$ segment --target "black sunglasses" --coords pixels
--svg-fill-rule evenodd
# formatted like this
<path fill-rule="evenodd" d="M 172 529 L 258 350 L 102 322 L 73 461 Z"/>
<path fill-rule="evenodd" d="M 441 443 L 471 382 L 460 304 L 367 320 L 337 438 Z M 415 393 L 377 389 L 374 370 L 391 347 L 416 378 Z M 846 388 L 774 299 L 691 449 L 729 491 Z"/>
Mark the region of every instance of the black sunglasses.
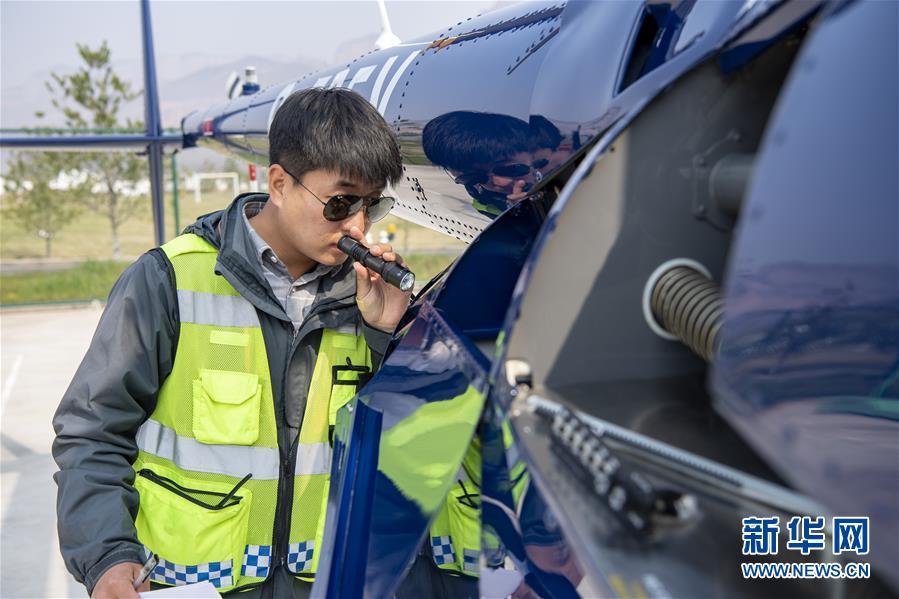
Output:
<path fill-rule="evenodd" d="M 294 175 L 282 165 L 279 166 L 288 174 L 302 187 L 323 204 L 323 215 L 326 220 L 335 222 L 343 220 L 357 213 L 364 208 L 365 214 L 371 222 L 376 222 L 384 218 L 390 211 L 395 203 L 395 198 L 389 196 L 373 197 L 362 197 L 343 194 L 331 196 L 325 202 L 301 182 L 299 178 Z"/>
<path fill-rule="evenodd" d="M 539 159 L 530 164 L 520 163 L 502 165 L 491 168 L 488 173 L 480 172 L 475 172 L 463 173 L 457 176 L 444 167 L 444 170 L 451 179 L 457 184 L 467 185 L 487 182 L 488 174 L 510 178 L 517 178 L 527 176 L 533 171 L 538 172 L 549 164 L 549 159 Z"/>
<path fill-rule="evenodd" d="M 538 170 L 543 168 L 548 165 L 549 159 L 540 159 L 528 165 L 523 163 L 510 164 L 498 166 L 492 169 L 491 172 L 496 175 L 509 178 L 522 177 L 528 175 L 533 170 Z"/>
<path fill-rule="evenodd" d="M 455 184 L 468 185 L 486 182 L 487 178 L 486 174 L 482 172 L 468 172 L 457 175 L 454 175 L 451 171 L 446 168 L 442 168 L 447 175 Z"/>

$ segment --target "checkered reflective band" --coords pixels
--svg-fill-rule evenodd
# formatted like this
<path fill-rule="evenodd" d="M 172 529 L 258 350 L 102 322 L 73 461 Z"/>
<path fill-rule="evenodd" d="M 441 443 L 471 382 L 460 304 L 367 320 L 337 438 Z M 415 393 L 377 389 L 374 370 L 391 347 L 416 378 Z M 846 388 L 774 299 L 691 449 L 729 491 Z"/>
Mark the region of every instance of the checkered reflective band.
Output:
<path fill-rule="evenodd" d="M 262 578 L 267 577 L 270 571 L 272 546 L 246 545 L 242 567 L 242 576 L 248 576 Z"/>
<path fill-rule="evenodd" d="M 234 586 L 233 567 L 232 560 L 205 563 L 194 565 L 182 565 L 173 563 L 160 557 L 157 565 L 149 577 L 151 581 L 169 585 L 184 585 L 208 581 L 218 588 Z"/>
<path fill-rule="evenodd" d="M 288 570 L 296 574 L 303 572 L 311 568 L 314 549 L 314 541 L 309 541 L 289 544 L 288 550 L 287 563 Z"/>
<path fill-rule="evenodd" d="M 463 571 L 477 573 L 479 572 L 479 550 L 463 549 Z"/>
<path fill-rule="evenodd" d="M 440 565 L 450 564 L 455 562 L 455 557 L 453 552 L 451 535 L 441 536 L 431 537 L 431 543 L 432 553 L 435 564 Z"/>

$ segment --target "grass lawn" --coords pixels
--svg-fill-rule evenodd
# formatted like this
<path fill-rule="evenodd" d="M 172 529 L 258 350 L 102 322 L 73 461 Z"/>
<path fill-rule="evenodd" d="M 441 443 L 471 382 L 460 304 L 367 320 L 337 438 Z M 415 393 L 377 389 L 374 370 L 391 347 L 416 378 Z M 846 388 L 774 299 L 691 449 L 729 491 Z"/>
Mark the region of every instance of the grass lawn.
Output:
<path fill-rule="evenodd" d="M 0 273 L 0 305 L 64 301 L 105 300 L 112 286 L 120 274 L 135 258 L 154 246 L 150 203 L 147 197 L 140 212 L 121 226 L 119 234 L 123 257 L 121 262 L 111 261 L 111 237 L 108 222 L 101 214 L 84 212 L 58 233 L 53 240 L 53 259 L 80 261 L 76 266 L 62 270 L 15 273 Z M 403 256 L 415 274 L 419 285 L 423 285 L 452 261 L 465 247 L 464 243 L 438 232 L 390 216 L 372 226 L 373 237 L 377 240 L 380 232 L 393 222 L 398 229 L 393 244 Z M 24 231 L 0 213 L 0 259 L 6 262 L 21 260 L 33 261 L 44 259 L 45 242 L 33 232 Z M 196 202 L 192 193 L 181 194 L 179 224 L 182 229 L 201 215 L 222 209 L 233 199 L 230 189 L 226 191 L 204 191 L 200 202 Z M 176 234 L 171 198 L 166 197 L 166 235 L 169 240 Z M 0 209 L 4 198 L 0 195 Z"/>
<path fill-rule="evenodd" d="M 67 269 L 52 271 L 39 271 L 26 273 L 0 274 L 0 305 L 31 304 L 36 303 L 105 300 L 111 288 L 123 270 L 128 266 L 130 262 L 98 261 L 89 260 Z M 429 254 L 409 254 L 406 258 L 407 264 L 416 275 L 418 286 L 422 286 L 443 269 L 455 258 L 457 254 Z"/>
<path fill-rule="evenodd" d="M 59 232 L 53 241 L 53 259 L 82 259 L 111 260 L 111 236 L 108 222 L 102 214 L 85 211 Z M 465 247 L 464 243 L 441 233 L 408 222 L 392 216 L 388 217 L 372 226 L 372 233 L 377 241 L 379 232 L 393 222 L 398 228 L 394 244 L 399 251 L 409 254 L 422 250 L 430 251 L 445 250 L 449 253 L 460 252 Z M 24 231 L 8 219 L 0 217 L 0 260 L 39 259 L 44 258 L 45 248 L 44 240 L 31 231 Z M 149 198 L 145 198 L 140 212 L 122 225 L 119 234 L 123 257 L 132 260 L 154 246 L 152 221 Z M 193 193 L 181 194 L 179 224 L 182 229 L 201 215 L 222 209 L 233 199 L 229 188 L 228 192 L 204 191 L 200 203 L 195 202 Z M 176 235 L 171 198 L 167 195 L 165 209 L 166 225 L 165 229 L 167 240 Z M 0 209 L 3 204 L 4 196 L 0 196 Z"/>
<path fill-rule="evenodd" d="M 52 302 L 105 300 L 113 284 L 129 263 L 109 261 L 100 262 L 90 260 L 72 268 L 55 271 L 42 271 L 0 275 L 0 305 Z"/>

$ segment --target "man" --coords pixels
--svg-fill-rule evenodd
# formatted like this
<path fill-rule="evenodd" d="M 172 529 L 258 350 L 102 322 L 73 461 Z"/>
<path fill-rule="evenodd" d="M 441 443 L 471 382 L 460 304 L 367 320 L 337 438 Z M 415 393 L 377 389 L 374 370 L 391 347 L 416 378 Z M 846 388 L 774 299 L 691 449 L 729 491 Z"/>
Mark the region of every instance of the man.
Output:
<path fill-rule="evenodd" d="M 508 164 L 516 165 L 520 162 L 529 163 L 528 123 L 509 115 L 468 111 L 453 111 L 434 118 L 425 125 L 422 132 L 422 145 L 426 156 L 433 164 L 444 168 L 455 183 L 462 184 L 472 199 L 472 208 L 493 220 L 512 203 L 516 203 L 525 197 L 528 181 L 519 177 L 507 177 L 503 170 Z M 493 171 L 499 167 L 499 174 Z"/>
<path fill-rule="evenodd" d="M 335 244 L 345 234 L 361 241 L 372 221 L 384 216 L 394 201 L 381 195 L 386 183 L 397 183 L 403 170 L 396 140 L 381 116 L 361 96 L 346 90 L 305 90 L 288 97 L 271 124 L 268 194 L 244 194 L 222 211 L 202 217 L 181 236 L 139 258 L 117 281 L 88 351 L 54 417 L 60 547 L 69 570 L 96 597 L 137 597 L 132 585 L 150 551 L 161 558 L 149 581 L 167 585 L 209 580 L 221 590 L 252 589 L 240 596 L 306 596 L 318 562 L 330 466 L 331 435 L 337 410 L 348 401 L 378 365 L 389 338 L 408 304 L 410 295 L 386 284 L 378 275 L 346 259 Z M 370 252 L 389 261 L 403 262 L 389 245 L 374 245 Z"/>
<path fill-rule="evenodd" d="M 541 115 L 531 115 L 528 123 L 511 115 L 466 111 L 453 111 L 436 117 L 427 123 L 422 132 L 422 144 L 426 157 L 435 165 L 443 167 L 455 183 L 463 184 L 471 197 L 473 207 L 480 213 L 493 219 L 510 206 L 518 203 L 530 195 L 532 188 L 546 176 L 559 168 L 571 156 L 571 148 L 562 146 L 563 136 L 553 123 Z"/>

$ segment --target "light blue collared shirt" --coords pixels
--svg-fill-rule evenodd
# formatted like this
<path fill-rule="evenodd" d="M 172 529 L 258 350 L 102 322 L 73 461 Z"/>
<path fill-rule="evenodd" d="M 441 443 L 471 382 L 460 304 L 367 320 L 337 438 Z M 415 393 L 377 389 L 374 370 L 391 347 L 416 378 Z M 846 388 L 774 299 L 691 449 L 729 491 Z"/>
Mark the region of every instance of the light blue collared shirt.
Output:
<path fill-rule="evenodd" d="M 293 324 L 296 332 L 312 307 L 319 288 L 319 282 L 322 277 L 335 275 L 341 268 L 341 264 L 330 266 L 320 264 L 314 269 L 294 280 L 286 267 L 271 248 L 256 231 L 249 220 L 261 211 L 265 202 L 249 201 L 245 204 L 243 219 L 256 249 L 256 254 L 266 279 L 276 297 L 280 302 Z"/>

